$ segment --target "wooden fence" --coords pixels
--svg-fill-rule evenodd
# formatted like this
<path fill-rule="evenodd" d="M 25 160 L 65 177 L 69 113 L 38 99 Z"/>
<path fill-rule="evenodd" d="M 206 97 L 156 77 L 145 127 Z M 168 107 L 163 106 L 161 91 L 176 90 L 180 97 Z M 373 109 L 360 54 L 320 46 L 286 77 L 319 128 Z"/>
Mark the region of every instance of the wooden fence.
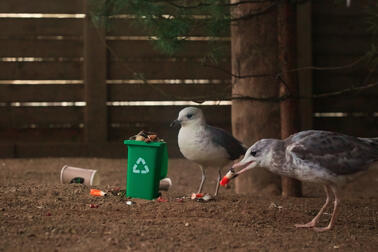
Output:
<path fill-rule="evenodd" d="M 313 71 L 313 94 L 319 94 L 333 92 L 365 85 L 378 82 L 377 71 L 370 72 L 365 60 L 358 63 L 355 62 L 369 51 L 372 41 L 372 36 L 368 31 L 367 12 L 372 4 L 376 4 L 376 0 L 370 0 L 352 1 L 351 7 L 347 8 L 342 0 L 337 6 L 333 1 L 320 0 L 322 1 L 313 1 L 312 15 L 313 43 L 313 64 L 316 66 L 329 67 L 350 65 L 350 67 L 336 70 Z M 353 135 L 369 137 L 370 136 L 378 136 L 378 85 L 373 88 L 347 93 L 342 95 L 323 98 L 313 99 L 313 110 L 315 114 L 313 120 L 313 128 L 339 131 Z"/>
<path fill-rule="evenodd" d="M 187 42 L 186 48 L 178 56 L 170 57 L 157 52 L 149 42 L 146 33 L 131 25 L 128 15 L 114 19 L 110 30 L 106 32 L 96 29 L 86 15 L 87 11 L 85 0 L 2 0 L 0 6 L 0 74 L 0 157 L 75 156 L 125 157 L 126 149 L 121 142 L 142 129 L 155 131 L 169 143 L 170 156 L 178 156 L 177 139 L 178 129 L 169 129 L 169 123 L 176 118 L 185 101 L 200 100 L 219 101 L 230 95 L 230 76 L 218 70 L 202 66 L 199 61 L 210 44 L 201 30 L 192 35 L 197 38 Z M 330 66 L 347 64 L 365 52 L 369 44 L 367 33 L 359 29 L 363 20 L 362 7 L 353 0 L 353 8 L 347 9 L 341 5 L 336 8 L 323 1 L 316 1 L 307 14 L 313 17 L 301 30 L 310 38 L 312 33 L 313 50 L 304 50 L 308 60 L 312 57 L 315 65 Z M 373 88 L 353 95 L 318 99 L 313 100 L 313 113 L 313 128 L 333 130 L 361 136 L 378 136 L 378 98 L 378 88 Z M 328 71 L 315 71 L 313 76 L 306 74 L 302 87 L 313 87 L 314 94 L 333 91 L 356 85 L 367 75 L 366 68 L 361 67 L 352 70 Z M 202 107 L 209 123 L 230 130 L 230 105 L 207 105 Z M 227 57 L 220 67 L 229 70 L 230 62 Z M 227 46 L 230 41 L 221 38 L 218 43 Z M 176 101 L 177 105 L 164 105 L 165 101 Z"/>

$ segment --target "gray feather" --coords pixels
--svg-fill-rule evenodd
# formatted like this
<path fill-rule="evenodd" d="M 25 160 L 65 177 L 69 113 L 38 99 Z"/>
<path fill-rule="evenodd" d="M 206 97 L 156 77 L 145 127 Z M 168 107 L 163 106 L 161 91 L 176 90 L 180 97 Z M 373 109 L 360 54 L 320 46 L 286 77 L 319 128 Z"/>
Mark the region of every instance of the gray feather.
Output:
<path fill-rule="evenodd" d="M 209 133 L 213 142 L 218 145 L 221 146 L 226 149 L 227 153 L 229 154 L 229 158 L 230 160 L 234 160 L 245 154 L 246 150 L 246 149 L 241 143 L 241 142 L 234 138 L 231 134 L 224 130 L 219 128 L 208 125 L 207 124 L 206 129 Z"/>

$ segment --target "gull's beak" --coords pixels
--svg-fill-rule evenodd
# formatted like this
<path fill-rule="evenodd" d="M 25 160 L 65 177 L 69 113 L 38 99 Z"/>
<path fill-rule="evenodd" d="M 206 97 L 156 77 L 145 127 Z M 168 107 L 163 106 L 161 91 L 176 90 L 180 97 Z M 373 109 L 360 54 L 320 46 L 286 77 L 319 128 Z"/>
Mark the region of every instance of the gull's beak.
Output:
<path fill-rule="evenodd" d="M 234 169 L 238 169 L 238 170 L 247 166 L 250 162 L 244 163 L 246 162 L 241 161 L 240 162 L 233 164 L 232 168 L 230 169 L 236 170 Z"/>
<path fill-rule="evenodd" d="M 234 170 L 236 169 L 239 171 L 235 172 L 234 171 L 235 175 L 239 175 L 244 172 L 254 167 L 256 165 L 251 165 L 255 162 L 254 160 L 250 161 L 245 161 L 244 163 L 242 159 L 240 162 L 234 164 L 230 170 L 236 171 Z"/>
<path fill-rule="evenodd" d="M 176 120 L 173 121 L 170 125 L 170 127 L 172 127 L 176 126 L 181 125 L 181 121 L 176 119 Z"/>

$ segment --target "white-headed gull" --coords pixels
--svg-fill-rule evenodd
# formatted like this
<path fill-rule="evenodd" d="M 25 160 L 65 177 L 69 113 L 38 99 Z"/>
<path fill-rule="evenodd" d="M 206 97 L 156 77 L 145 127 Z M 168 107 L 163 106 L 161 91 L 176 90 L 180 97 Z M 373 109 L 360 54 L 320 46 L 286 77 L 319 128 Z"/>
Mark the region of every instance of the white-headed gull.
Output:
<path fill-rule="evenodd" d="M 200 166 L 202 173 L 202 177 L 198 192 L 200 194 L 206 178 L 205 169 L 206 167 L 213 166 L 218 167 L 218 178 L 215 193 L 214 195 L 217 196 L 219 188 L 219 182 L 221 178 L 221 170 L 225 165 L 238 158 L 245 153 L 246 149 L 241 143 L 225 130 L 207 125 L 205 119 L 204 115 L 201 109 L 194 107 L 186 107 L 180 111 L 177 119 L 171 123 L 171 127 L 177 124 L 181 125 L 178 136 L 178 145 L 181 152 L 185 158 L 194 162 Z"/>

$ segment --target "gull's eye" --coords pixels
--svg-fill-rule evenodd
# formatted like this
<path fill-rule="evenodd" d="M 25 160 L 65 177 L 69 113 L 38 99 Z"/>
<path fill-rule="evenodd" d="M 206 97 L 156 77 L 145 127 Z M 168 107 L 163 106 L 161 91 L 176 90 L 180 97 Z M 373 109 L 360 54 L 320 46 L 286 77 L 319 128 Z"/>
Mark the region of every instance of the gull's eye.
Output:
<path fill-rule="evenodd" d="M 257 152 L 256 151 L 252 151 L 250 154 L 253 156 L 256 156 Z"/>
<path fill-rule="evenodd" d="M 188 114 L 187 117 L 189 119 L 191 119 L 193 115 L 194 114 Z"/>

